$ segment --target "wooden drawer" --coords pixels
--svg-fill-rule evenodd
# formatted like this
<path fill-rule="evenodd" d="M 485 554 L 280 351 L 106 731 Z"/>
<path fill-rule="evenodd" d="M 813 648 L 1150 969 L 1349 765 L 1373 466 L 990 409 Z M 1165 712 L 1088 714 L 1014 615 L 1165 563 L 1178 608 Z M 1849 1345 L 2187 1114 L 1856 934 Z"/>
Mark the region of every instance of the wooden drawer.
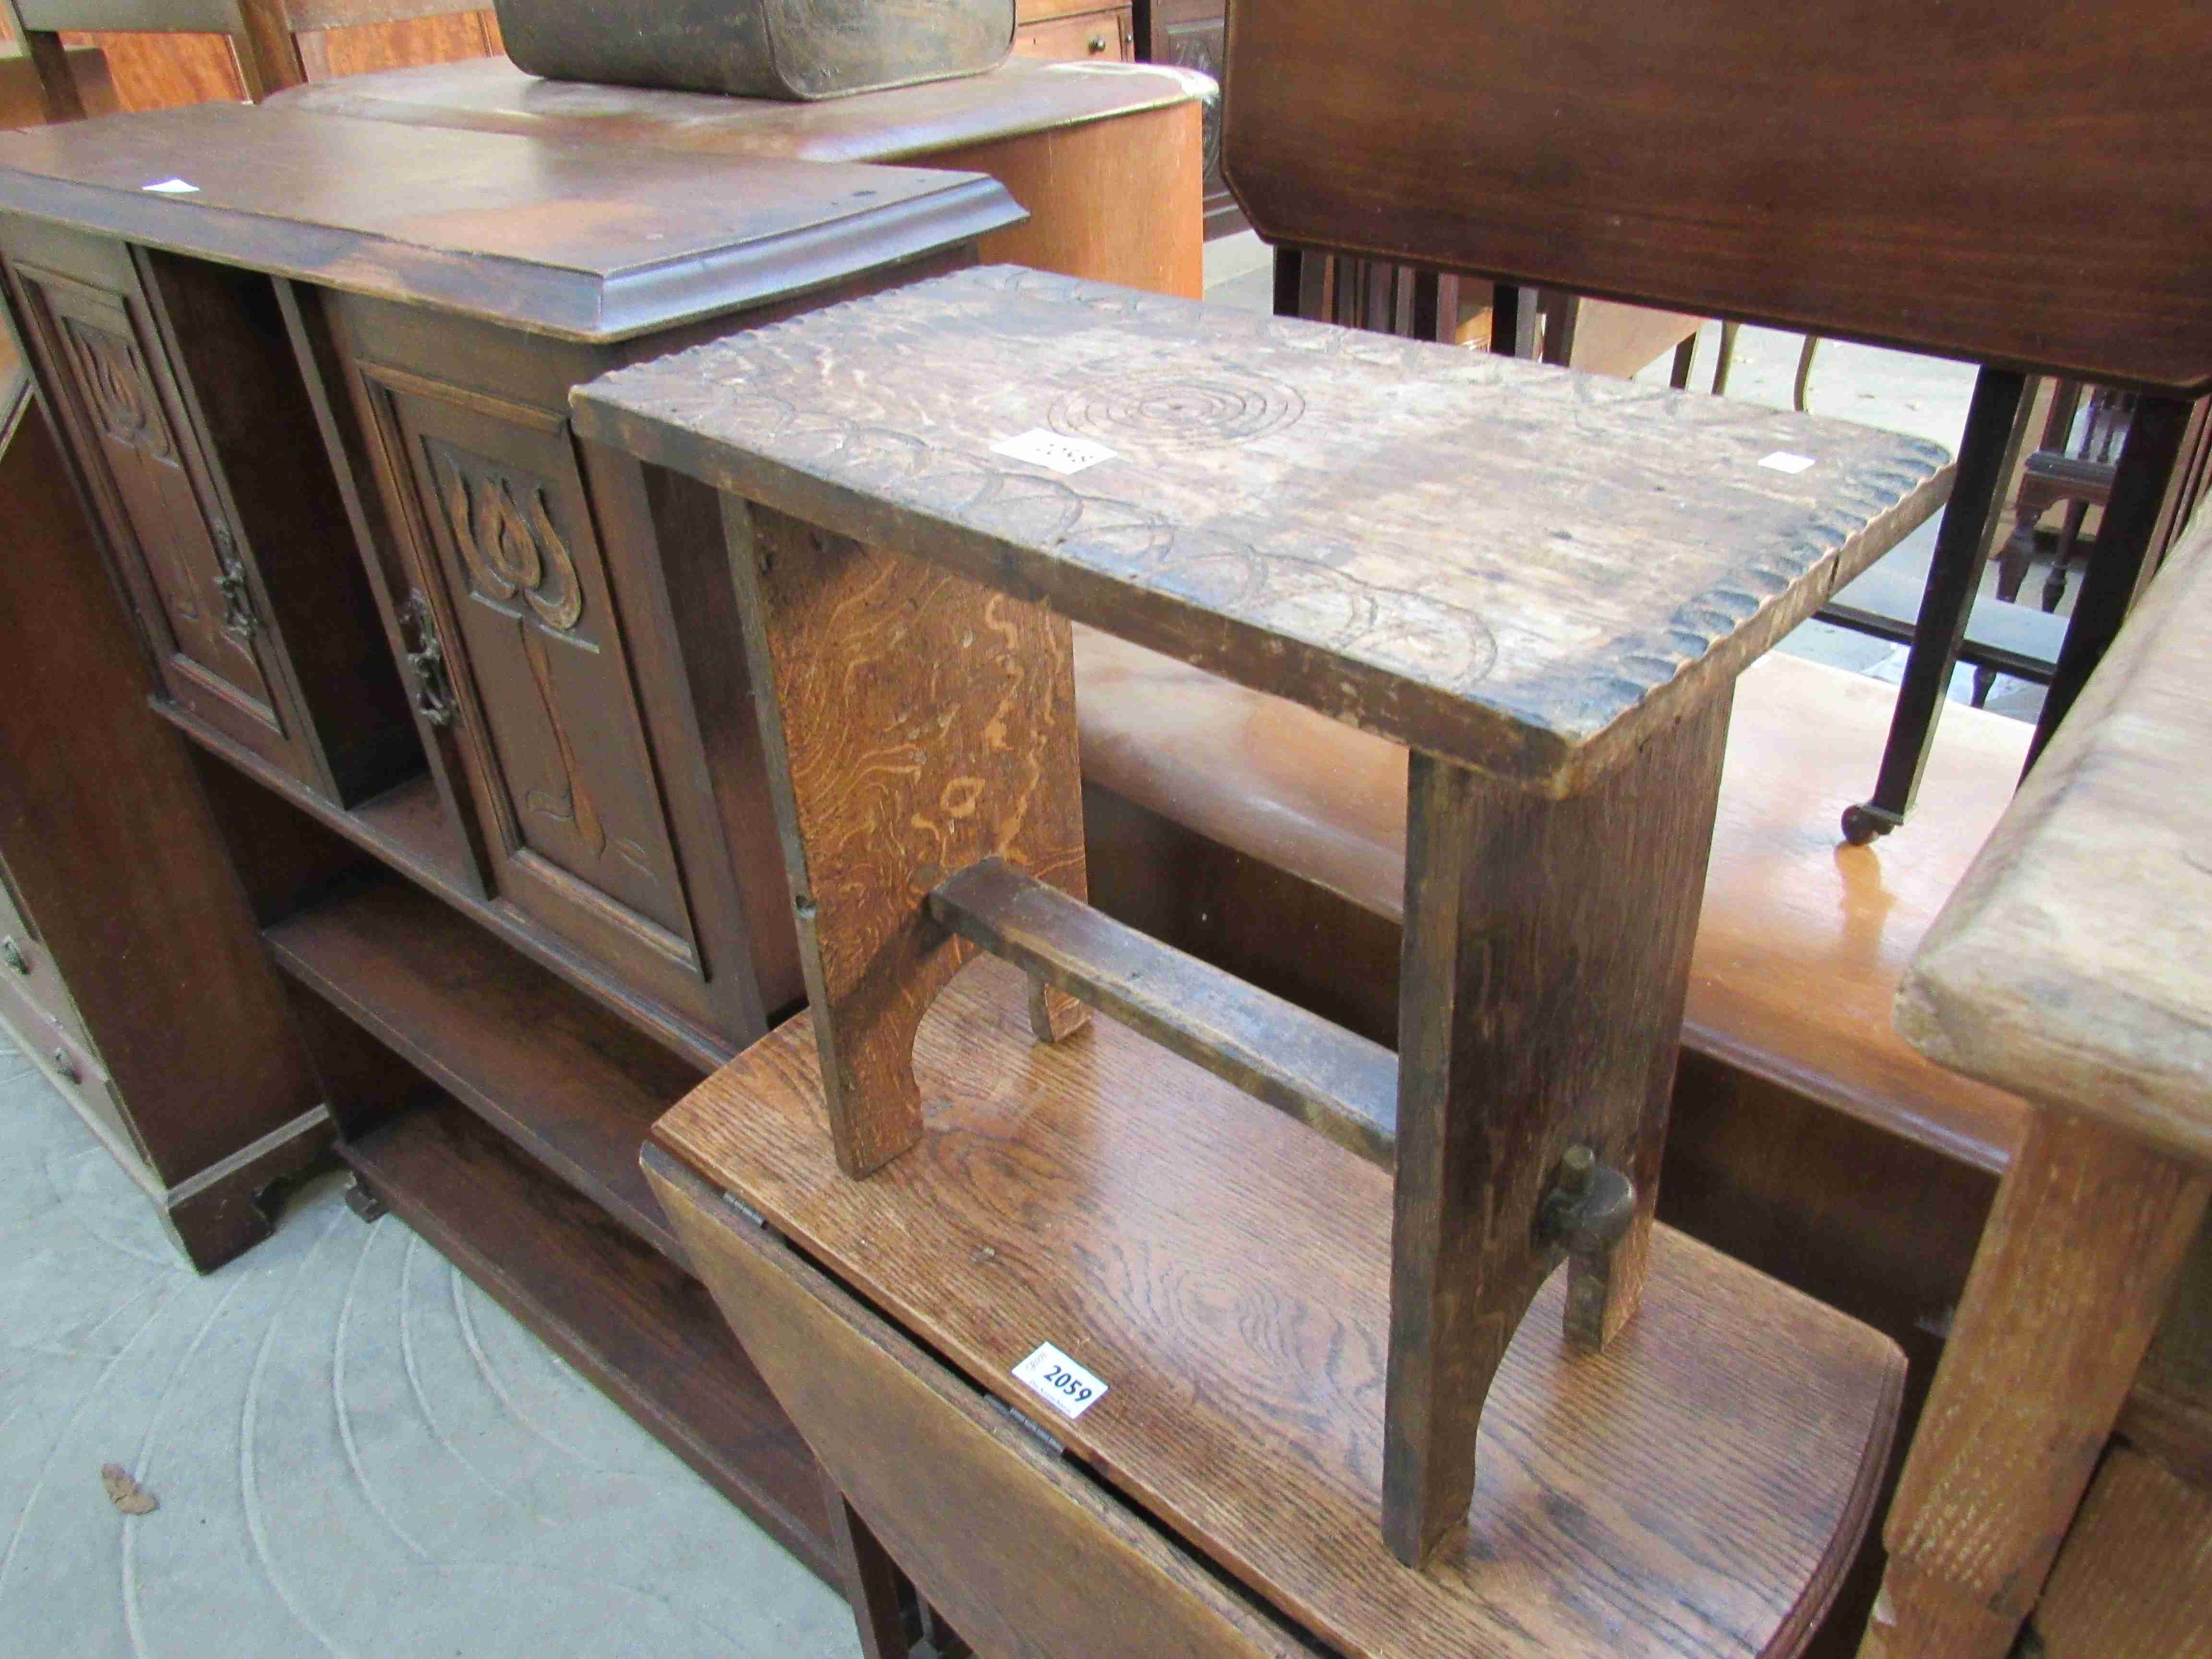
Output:
<path fill-rule="evenodd" d="M 0 880 L 0 981 L 9 985 L 39 1011 L 58 1021 L 78 1047 L 89 1047 L 85 1025 L 40 937 L 16 904 L 5 880 Z"/>
<path fill-rule="evenodd" d="M 1133 61 L 1134 56 L 1132 12 L 1127 7 L 1048 17 L 1032 22 L 1025 19 L 1018 23 L 1012 50 L 1015 55 L 1066 61 Z"/>
<path fill-rule="evenodd" d="M 397 678 L 372 624 L 337 483 L 320 446 L 270 279 L 47 225 L 10 220 L 3 232 L 10 289 L 50 401 L 66 429 L 119 579 L 129 594 L 167 695 L 198 723 L 335 799 L 349 803 L 389 786 L 410 761 Z"/>
<path fill-rule="evenodd" d="M 13 972 L 0 977 L 0 1024 L 7 1027 L 27 1055 L 120 1153 L 129 1154 L 141 1170 L 150 1169 L 150 1161 L 120 1104 L 111 1081 L 75 1018 L 73 1006 L 66 1020 L 53 1008 L 33 1000 Z"/>
<path fill-rule="evenodd" d="M 1084 1654 L 1097 1659 L 1310 1659 L 1316 1651 L 1237 1591 L 1048 1443 L 927 1353 L 659 1147 L 647 1145 L 643 1163 L 693 1262 L 752 1361 L 840 1491 L 921 1594 L 980 1653 Z"/>

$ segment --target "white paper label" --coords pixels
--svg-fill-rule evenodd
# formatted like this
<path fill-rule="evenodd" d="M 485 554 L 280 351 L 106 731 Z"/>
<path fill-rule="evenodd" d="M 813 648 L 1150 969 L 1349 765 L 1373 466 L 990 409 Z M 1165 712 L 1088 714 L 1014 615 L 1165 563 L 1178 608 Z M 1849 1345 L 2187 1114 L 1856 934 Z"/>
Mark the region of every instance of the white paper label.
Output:
<path fill-rule="evenodd" d="M 1039 428 L 992 444 L 992 452 L 1045 467 L 1066 477 L 1102 462 L 1116 458 L 1116 453 L 1103 446 L 1083 439 L 1066 436 Z"/>
<path fill-rule="evenodd" d="M 1760 466 L 1792 475 L 1800 474 L 1816 465 L 1816 459 L 1784 452 L 1775 452 L 1762 458 L 1758 463 Z"/>
<path fill-rule="evenodd" d="M 199 193 L 199 187 L 179 178 L 173 177 L 142 186 L 142 190 L 148 192 L 175 195 Z"/>
<path fill-rule="evenodd" d="M 1012 1370 L 1012 1375 L 1041 1396 L 1064 1417 L 1078 1418 L 1108 1391 L 1108 1385 L 1054 1346 L 1048 1343 L 1041 1345 Z"/>

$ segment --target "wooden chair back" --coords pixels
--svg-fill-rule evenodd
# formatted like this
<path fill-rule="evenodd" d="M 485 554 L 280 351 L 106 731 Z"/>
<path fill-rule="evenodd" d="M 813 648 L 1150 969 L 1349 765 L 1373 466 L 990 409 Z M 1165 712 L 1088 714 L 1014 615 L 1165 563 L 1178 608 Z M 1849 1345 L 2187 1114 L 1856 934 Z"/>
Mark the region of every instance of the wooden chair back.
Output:
<path fill-rule="evenodd" d="M 1475 9 L 1376 0 L 1356 17 L 1326 0 L 1238 0 L 1229 19 L 1228 71 L 1239 93 L 1224 113 L 1224 169 L 1254 227 L 1270 241 L 1422 263 L 1492 277 L 1967 358 L 1986 364 L 2197 395 L 2212 383 L 2212 173 L 2178 162 L 2212 146 L 2212 10 L 2177 0 L 2083 9 L 2063 0 L 1972 0 L 1935 9 L 1908 0 L 1855 0 L 1818 15 L 1734 0 L 1680 0 L 1624 8 L 1558 0 L 1499 0 Z"/>

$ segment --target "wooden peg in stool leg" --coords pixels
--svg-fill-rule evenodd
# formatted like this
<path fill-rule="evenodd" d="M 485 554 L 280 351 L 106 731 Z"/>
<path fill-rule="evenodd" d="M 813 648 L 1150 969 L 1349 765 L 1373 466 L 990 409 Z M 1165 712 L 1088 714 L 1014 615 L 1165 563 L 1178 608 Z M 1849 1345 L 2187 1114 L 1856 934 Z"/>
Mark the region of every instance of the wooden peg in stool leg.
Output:
<path fill-rule="evenodd" d="M 1602 1346 L 1632 1314 L 1641 1290 L 1689 967 L 1715 813 L 1730 697 L 1724 690 L 1578 795 L 1556 801 L 1418 752 L 1411 758 L 1392 1280 L 1393 1330 L 1386 1406 L 1383 1529 L 1400 1560 L 1419 1565 L 1465 1516 L 1474 1488 L 1477 1422 L 1492 1377 L 1532 1297 L 1564 1257 L 1571 1263 L 1566 1334 L 1578 1346 Z"/>
<path fill-rule="evenodd" d="M 1070 629 L 1065 618 L 920 560 L 887 553 L 725 495 L 724 521 L 781 836 L 838 1163 L 848 1175 L 865 1176 L 908 1149 L 921 1134 L 921 1104 L 910 1060 L 915 1030 L 935 995 L 974 951 L 928 915 L 927 896 L 944 878 L 994 854 L 1079 898 L 1086 895 Z M 1032 1000 L 1033 1028 L 1058 1037 L 1081 1023 L 1082 1009 L 1055 992 Z"/>

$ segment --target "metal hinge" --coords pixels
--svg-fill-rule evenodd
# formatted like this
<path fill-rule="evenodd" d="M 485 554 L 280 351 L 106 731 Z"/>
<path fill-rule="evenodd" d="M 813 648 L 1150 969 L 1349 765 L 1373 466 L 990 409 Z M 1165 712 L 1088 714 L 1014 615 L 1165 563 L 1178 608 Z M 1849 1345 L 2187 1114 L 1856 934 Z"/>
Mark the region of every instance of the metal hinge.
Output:
<path fill-rule="evenodd" d="M 400 615 L 407 662 L 415 683 L 414 705 L 425 720 L 441 728 L 452 726 L 454 716 L 453 695 L 440 641 L 427 598 L 420 590 L 411 590 Z"/>
<path fill-rule="evenodd" d="M 986 1393 L 983 1396 L 985 1402 L 1011 1421 L 1015 1426 L 1042 1444 L 1054 1458 L 1066 1457 L 1066 1446 L 1038 1423 L 1017 1408 L 994 1395 Z"/>
<path fill-rule="evenodd" d="M 242 644 L 250 643 L 262 626 L 254 609 L 246 570 L 239 556 L 234 537 L 228 527 L 218 521 L 210 526 L 218 559 L 218 573 L 214 582 L 223 602 L 222 627 Z"/>

